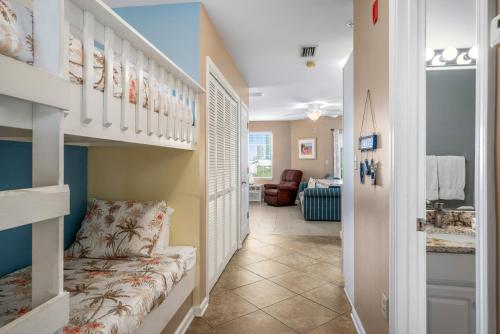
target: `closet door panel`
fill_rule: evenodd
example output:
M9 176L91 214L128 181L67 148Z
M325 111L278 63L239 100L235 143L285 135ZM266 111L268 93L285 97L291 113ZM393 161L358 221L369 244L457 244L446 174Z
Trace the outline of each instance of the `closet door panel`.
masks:
M239 169L239 112L238 104L231 99L230 110L230 122L229 126L230 132L229 136L231 145L229 150L230 154L230 175L231 197L231 213L230 217L231 225L231 250L236 250L237 246L238 225L239 223L238 217L239 217L238 197L239 191L239 177L238 173Z
M207 160L207 196L208 200L207 209L208 209L207 216L207 254L208 258L207 263L207 278L210 288L215 283L217 272L217 210L216 206L217 194L217 147L216 126L217 122L216 101L216 86L213 81L209 81L208 94L208 102L207 149L208 153ZM172 119L169 119L167 131L171 134L171 127ZM169 108L171 107L169 103Z
M207 211L207 219L208 229L207 234L208 265L207 273L210 290L237 248L237 227L239 214L238 199L239 180L238 176L239 166L239 142L238 105L218 81L210 75L207 92L208 96L207 135L207 196L208 200Z

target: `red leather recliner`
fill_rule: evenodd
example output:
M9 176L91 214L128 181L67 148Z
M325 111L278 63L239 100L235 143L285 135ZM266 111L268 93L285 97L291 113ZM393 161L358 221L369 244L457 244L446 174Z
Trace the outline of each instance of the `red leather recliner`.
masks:
M288 169L283 171L281 175L281 179L280 184L264 184L264 201L268 204L274 206L286 206L295 205L295 202L299 187L300 183L302 179L303 172L299 170L292 170Z

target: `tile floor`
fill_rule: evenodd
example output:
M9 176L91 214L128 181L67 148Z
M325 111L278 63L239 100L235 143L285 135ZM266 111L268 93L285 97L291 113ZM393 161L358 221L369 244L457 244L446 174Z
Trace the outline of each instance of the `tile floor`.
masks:
M337 237L281 235L256 233L252 230L241 249L233 257L211 292L209 306L203 318L195 318L186 334L295 334L299 333L318 334L349 334L356 333L350 317L350 306L343 290L343 279L340 268L340 260L341 252L340 241Z
M285 235L307 235L340 236L341 222L333 222L305 221L298 206L278 207L273 207L263 203L250 203L249 214L250 212L250 230L253 233L267 233Z

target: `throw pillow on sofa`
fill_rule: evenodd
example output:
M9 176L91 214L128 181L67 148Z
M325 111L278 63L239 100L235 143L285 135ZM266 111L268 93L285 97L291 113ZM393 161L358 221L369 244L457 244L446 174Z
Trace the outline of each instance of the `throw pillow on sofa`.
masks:
M157 252L161 237L165 237L165 233L161 233L165 218L168 214L168 207L164 201L151 202L112 201L95 199L90 199L87 206L87 211L81 227L77 234L76 239L68 250L67 255L75 257L88 258L113 258L138 257L151 257Z
M314 178L310 178L308 182L308 188L315 188L316 186L316 180Z

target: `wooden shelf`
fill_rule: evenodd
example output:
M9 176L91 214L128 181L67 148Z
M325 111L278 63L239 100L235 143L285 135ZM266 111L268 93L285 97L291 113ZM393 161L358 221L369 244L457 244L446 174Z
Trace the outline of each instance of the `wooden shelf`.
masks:
M53 186L4 191L0 191L0 231L16 227L43 221L49 219L63 216L69 214L69 199L70 191L67 185Z

